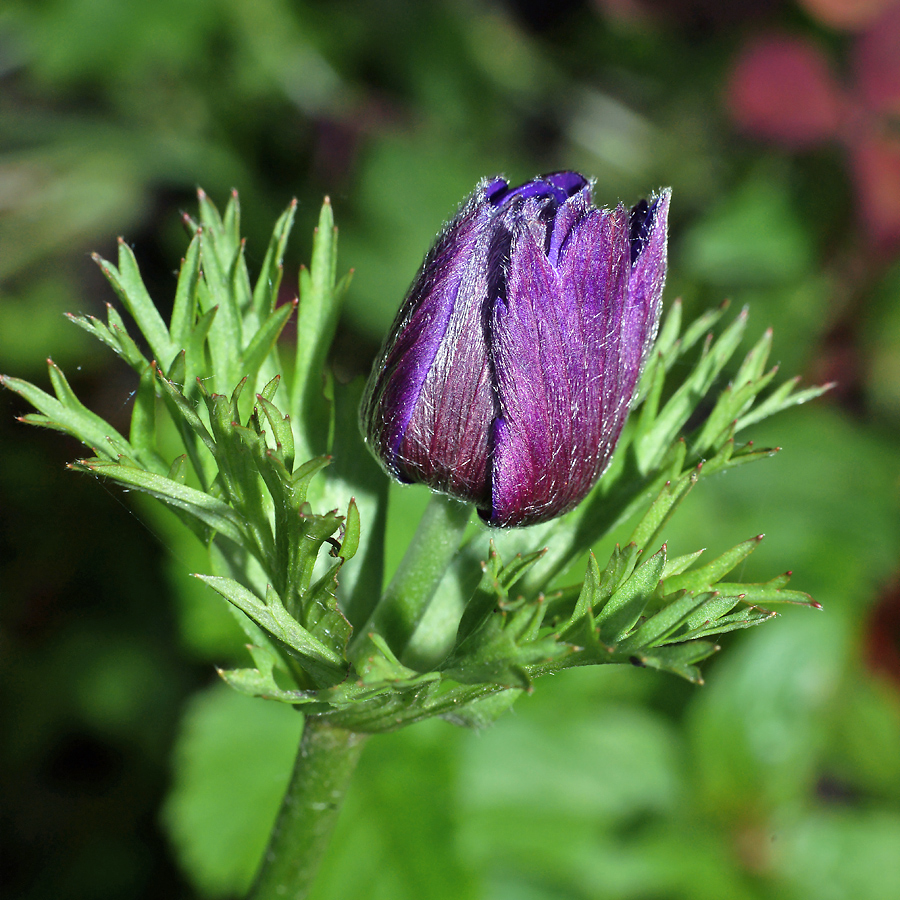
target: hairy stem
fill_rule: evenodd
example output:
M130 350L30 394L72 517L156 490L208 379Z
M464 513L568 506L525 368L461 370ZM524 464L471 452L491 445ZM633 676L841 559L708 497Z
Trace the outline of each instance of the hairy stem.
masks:
M308 896L338 817L344 798L367 736L334 726L315 716L309 716L306 720L294 768L254 884L248 896L250 900L301 900Z

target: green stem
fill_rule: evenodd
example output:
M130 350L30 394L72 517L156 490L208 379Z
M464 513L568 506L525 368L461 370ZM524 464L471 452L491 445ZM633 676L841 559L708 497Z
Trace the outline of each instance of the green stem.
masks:
M344 797L367 736L330 725L327 721L314 716L307 716L294 769L272 832L255 882L248 896L249 900L301 900L308 896L340 811Z
M370 633L374 632L382 636L395 654L401 657L434 597L449 566L459 549L471 515L471 507L441 494L433 494L401 563L368 621L359 631L355 643L350 650L351 659L356 663L371 651Z

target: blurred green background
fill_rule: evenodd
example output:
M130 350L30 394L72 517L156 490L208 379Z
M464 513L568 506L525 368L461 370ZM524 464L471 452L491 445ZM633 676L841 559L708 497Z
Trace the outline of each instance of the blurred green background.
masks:
M772 324L783 374L840 382L827 398L754 429L753 440L784 447L776 458L702 484L670 527L671 552L719 551L764 530L768 537L740 575L749 581L793 568L795 586L816 596L826 611L788 610L772 625L726 638L700 689L653 672L628 668L573 671L542 683L492 728L476 734L434 721L369 741L314 897L473 900L851 898L900 897L900 128L900 5L892 0L442 0L428 3L397 0L7 0L0 8L0 371L46 383L45 357L59 362L89 406L123 428L135 384L123 365L62 318L65 311L99 314L114 298L88 254L113 255L117 234L130 241L157 302L169 303L186 239L180 220L201 184L218 204L239 189L250 263L260 263L271 224L293 195L300 200L284 290L293 291L322 196L331 195L341 233L341 266L356 269L334 357L343 376L365 371L433 234L482 175L502 172L515 181L564 167L594 175L598 203L633 202L654 188L673 185L668 300L682 295L689 315L727 298L751 306L751 338ZM250 877L288 774L301 722L291 709L234 695L218 682L213 666L241 659L240 637L218 599L188 576L206 565L200 548L152 504L64 470L82 451L73 441L15 423L25 404L0 395L0 594L3 713L0 767L4 896L23 899L237 897ZM393 493L390 530L402 543L423 493L410 488Z

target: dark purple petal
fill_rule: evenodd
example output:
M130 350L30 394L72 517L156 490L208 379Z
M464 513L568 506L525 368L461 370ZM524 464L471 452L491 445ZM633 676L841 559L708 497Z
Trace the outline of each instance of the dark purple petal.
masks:
M487 181L484 190L485 199L495 205L499 200L508 191L508 183L506 179L501 177L497 177Z
M588 185L588 180L578 173L571 171L560 171L543 176L542 180L558 188L564 192L567 197L573 195L584 188Z
M463 496L473 500L486 489L485 476L487 433L493 410L487 378L487 356L480 321L487 290L488 228L493 211L484 198L482 185L447 226L427 256L386 341L363 402L366 437L375 445L376 454L394 475L405 481L426 481L441 491L460 483L466 485ZM448 438L445 426L437 427L441 415L463 429L465 439L449 459L433 455ZM447 378L450 365L459 365L452 380ZM465 472L460 470L460 459L470 458Z
M589 183L580 174L573 172L559 172L538 178L512 189L507 186L496 188L497 182L492 182L488 190L488 199L495 206L506 205L518 199L522 200L535 197L542 198L549 198L561 205L571 196L586 187Z
M635 217L633 209L631 220L631 253L632 263L627 296L623 313L627 335L625 346L630 350L623 362L630 371L636 366L639 376L656 336L667 267L667 219L671 193L668 189L651 198L646 209L639 214L640 227L635 229Z
M478 267L472 265L463 281L442 342L422 383L412 414L396 451L396 458L400 469L410 480L423 481L434 488L472 502L483 502L488 487L487 462L490 424L494 416L494 403L482 323L487 284Z

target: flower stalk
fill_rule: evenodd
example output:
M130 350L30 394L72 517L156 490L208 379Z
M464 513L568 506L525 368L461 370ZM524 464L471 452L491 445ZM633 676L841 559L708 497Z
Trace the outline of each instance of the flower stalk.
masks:
M349 656L359 671L366 671L366 655L373 651L371 633L379 634L398 658L403 662L408 647L460 546L472 513L470 506L441 494L432 494L415 534L399 566L370 618L349 648Z
M315 716L308 716L305 721L298 752L290 779L256 878L248 896L249 900L302 900L308 896L337 820L367 736L335 726Z

